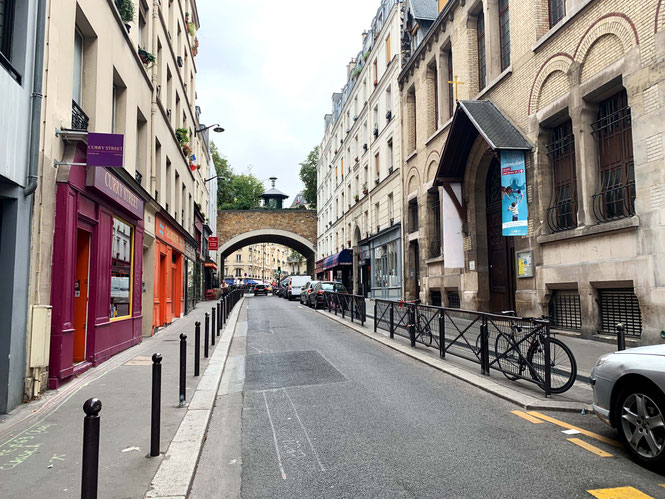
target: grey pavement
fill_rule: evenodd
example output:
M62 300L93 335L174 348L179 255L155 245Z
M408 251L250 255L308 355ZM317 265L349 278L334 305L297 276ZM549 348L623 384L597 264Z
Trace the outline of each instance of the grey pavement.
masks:
M201 336L203 345L205 312L210 312L215 302L200 302L192 312L176 321L151 338L144 338L142 343L117 355L45 396L42 400L24 405L0 423L0 498L29 497L69 498L80 496L83 402L95 396L102 401L99 478L99 498L143 497L164 457L147 458L150 449L151 355L157 352L162 354L161 452L163 456L189 409L179 407L179 335L183 332L188 335L187 366L187 402L191 399L209 364L201 349L201 377L194 377L194 323L198 320L202 322ZM216 347L212 347L211 355L215 353L220 340L216 337ZM30 491L26 497L26 484ZM190 457L195 461L196 454Z
M241 497L246 498L299 497L507 497L591 497L587 490L631 485L651 497L662 497L664 478L634 464L616 444L614 433L591 415L547 413L589 430L573 437L610 455L603 458L574 443L553 422L534 423L514 413L517 406L445 374L358 333L320 313L274 297L250 297L245 300L247 308L246 336L240 323L227 364L192 489L191 497Z

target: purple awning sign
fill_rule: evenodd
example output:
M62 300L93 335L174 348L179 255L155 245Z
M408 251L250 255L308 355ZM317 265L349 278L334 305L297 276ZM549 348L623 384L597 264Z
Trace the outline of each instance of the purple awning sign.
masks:
M95 167L123 167L123 155L124 135L120 134L94 133L88 133L87 160L87 165Z

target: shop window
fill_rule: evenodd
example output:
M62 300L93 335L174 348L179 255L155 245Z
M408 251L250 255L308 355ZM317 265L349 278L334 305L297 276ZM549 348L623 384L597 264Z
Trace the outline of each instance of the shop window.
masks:
M556 25L560 21L564 18L565 14L565 0L548 0L549 18L549 22L550 28Z
M477 53L478 73L479 91L485 88L486 84L486 60L485 37L485 32L484 13L481 5L481 11L478 13L476 25L477 34Z
M599 104L598 120L592 124L593 132L597 142L599 173L599 191L593 197L593 205L594 215L601 222L628 217L635 214L634 203L636 197L634 172L631 112L628 106L626 90L623 90Z
M547 153L549 157L552 171L552 181L553 191L551 205L548 211L547 221L550 229L555 232L577 227L577 203L576 180L575 147L571 121L569 120L552 130L551 139L547 147Z
M578 290L553 290L548 307L553 327L560 329L573 330L580 330L582 326L582 321L580 299Z
M510 64L510 33L509 10L509 0L499 0L499 25L500 47L501 71L505 70Z
M622 289L599 289L601 324L601 333L608 334L616 334L616 325L621 322L624 326L626 336L640 337L642 332L642 322L641 313L638 300L632 288L626 288Z
M131 315L132 288L133 250L134 235L133 232L133 227L122 220L114 217L113 221L112 244L112 255L110 317L112 319L127 317Z

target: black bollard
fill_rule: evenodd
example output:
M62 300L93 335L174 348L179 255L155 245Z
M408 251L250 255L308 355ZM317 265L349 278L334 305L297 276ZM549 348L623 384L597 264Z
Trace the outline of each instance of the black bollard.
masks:
M209 320L210 318L208 313L205 313L205 321L204 342L204 357L208 359L209 353Z
M200 325L201 327L200 321L195 321L195 347L194 370L194 376L199 376L200 368Z
M103 407L100 399L92 398L84 402L83 409L86 415L84 419L83 446L81 499L97 499L98 474L99 454L100 420L99 413Z
M153 364L152 367L152 396L151 419L151 432L150 457L155 457L160 455L160 422L161 400L161 367L162 355L156 352L152 357Z
M186 349L187 345L186 343L187 335L181 332L180 337L180 361L179 394L179 407L185 406L186 398Z
M217 336L221 335L220 334L221 328L221 319L222 321L221 314L221 301L217 303Z
M617 348L620 352L621 351L626 349L625 338L625 326L621 323L617 323L616 325L617 337Z
M212 307L211 331L211 345L215 346L215 335L216 337L215 331L217 322L216 319L216 307Z

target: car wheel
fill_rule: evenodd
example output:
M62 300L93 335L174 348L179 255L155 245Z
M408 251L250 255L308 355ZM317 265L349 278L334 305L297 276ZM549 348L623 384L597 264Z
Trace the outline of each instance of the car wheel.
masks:
M639 389L630 388L623 391L619 396L617 400L616 412L617 428L621 439L627 449L634 458L643 464L655 467L660 466L665 460L665 398L660 391L647 385Z

